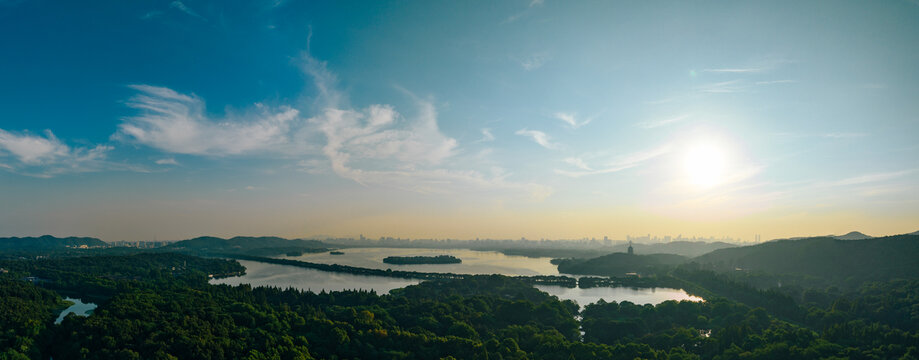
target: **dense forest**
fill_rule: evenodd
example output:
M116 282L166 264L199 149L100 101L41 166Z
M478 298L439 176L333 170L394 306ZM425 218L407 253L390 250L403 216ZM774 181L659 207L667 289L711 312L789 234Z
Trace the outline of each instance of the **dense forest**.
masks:
M454 278L434 278L387 294L359 291L313 293L290 289L208 284L208 278L236 275L246 271L237 261L164 252L123 253L125 249L114 249L112 254L102 250L86 256L32 256L0 262L0 359L257 359L768 359L919 359L919 278L896 270L877 275L866 281L864 277L822 278L819 271L804 275L779 272L727 270L715 264L691 261L677 265L660 264L649 276L616 278L582 278L582 282L600 286L617 285L678 287L704 298L704 302L668 301L655 305L602 302L581 307L572 301L563 301L538 290L521 279L496 275L470 275ZM68 315L59 325L53 319L64 307L63 294L99 305L91 316Z

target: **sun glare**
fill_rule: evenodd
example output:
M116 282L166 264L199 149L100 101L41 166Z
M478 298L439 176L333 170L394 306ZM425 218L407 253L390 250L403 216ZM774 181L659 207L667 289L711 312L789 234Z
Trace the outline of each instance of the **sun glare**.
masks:
M704 188L710 188L717 185L723 181L726 164L726 154L723 148L712 142L702 142L691 145L687 150L684 159L684 169L689 183L697 187Z

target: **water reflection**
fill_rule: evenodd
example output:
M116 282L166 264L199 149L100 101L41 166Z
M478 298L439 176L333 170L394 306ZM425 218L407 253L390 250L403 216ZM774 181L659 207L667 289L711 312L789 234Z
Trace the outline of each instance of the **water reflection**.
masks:
M309 290L317 293L323 290L328 291L336 291L362 289L375 291L379 294L385 294L394 289L420 283L420 280L356 275L323 271L298 267L263 263L243 260L238 260L246 269L246 275L239 277L234 277L211 280L210 284L226 284L230 285L249 284L254 287L261 286L269 286L283 288L291 287L301 290Z
M704 299L687 294L684 290L668 288L640 288L618 287L601 287L584 289L580 288L568 288L559 286L547 285L536 285L535 287L540 290L556 296L560 299L573 300L583 307L588 304L595 303L602 299L607 302L617 301L618 302L628 301L639 305L648 304L656 305L665 301L672 300L680 301L684 300L695 301L701 301Z
M470 274L534 275L559 275L557 267L550 263L550 257L532 258L520 256L509 256L499 252L491 251L478 251L462 249L432 249L410 248L353 248L340 250L345 254L334 255L327 252L306 254L296 257L278 256L282 258L316 263L335 264L376 269L387 269L409 271ZM434 264L402 265L382 263L384 258L390 256L435 256L438 255L451 255L461 259L463 263L457 264Z
M366 276L329 272L292 266L279 265L250 261L238 260L246 269L246 276L210 280L212 284L226 284L230 285L249 284L254 287L261 286L270 286L284 288L292 287L301 290L310 290L314 292L350 290L354 289L373 290L379 294L387 294L390 290L420 283L420 280L416 280L373 276ZM608 302L630 301L637 304L657 304L667 300L683 300L699 301L703 299L689 295L684 290L663 288L639 289L618 287L612 288L607 287L585 289L546 285L539 285L535 288L563 299L575 300L581 306L596 302L601 298Z

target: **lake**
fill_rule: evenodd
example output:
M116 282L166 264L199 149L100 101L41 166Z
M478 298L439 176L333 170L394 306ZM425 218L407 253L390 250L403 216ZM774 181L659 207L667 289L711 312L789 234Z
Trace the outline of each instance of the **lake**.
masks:
M79 316L86 316L90 315L97 305L93 303L84 303L78 299L66 297L65 300L75 303L62 311L55 321L55 324L60 324L67 315L71 313L74 313Z
M536 258L530 258L522 256L511 256L495 251L478 251L462 249L387 248L353 248L340 250L344 255L333 255L328 252L318 253L309 253L294 257L282 256L276 257L287 259L326 264L335 264L384 270L388 269L408 271L471 274L499 274L512 276L517 275L559 275L557 267L550 263L551 259L546 257ZM435 256L437 255L451 255L461 259L463 263L455 264L429 264L407 265L387 264L383 262L384 258L390 256Z
M355 275L346 273L329 272L293 266L279 265L243 260L238 260L246 269L246 274L240 277L231 277L211 280L210 284L226 284L230 285L249 284L253 286L267 286L283 288L291 287L302 290L309 290L317 293L323 290L330 291L356 290L358 289L373 290L380 294L387 294L390 290L420 283L420 280L405 279L384 277Z
M684 290L680 289L664 288L641 288L619 287L601 287L584 289L580 288L569 288L551 285L535 285L534 287L540 290L556 296L561 299L573 300L583 307L588 304L595 303L602 299L607 302L617 301L618 302L628 301L637 304L658 304L670 300L680 301L684 300L695 301L703 301L703 299L698 297L687 294Z
M372 290L379 294L387 294L391 290L419 283L421 280L356 275L323 271L292 266L271 264L242 260L238 261L247 268L244 276L210 280L210 284L225 284L232 285L249 284L254 287L261 286L270 286L282 288L291 287L302 290L309 290L314 292L351 290L355 289ZM545 285L539 285L535 288L563 299L575 300L581 306L603 299L608 302L630 301L637 304L656 304L668 300L684 300L701 301L701 298L690 296L684 290L663 288L642 289L619 287L608 287L584 289Z

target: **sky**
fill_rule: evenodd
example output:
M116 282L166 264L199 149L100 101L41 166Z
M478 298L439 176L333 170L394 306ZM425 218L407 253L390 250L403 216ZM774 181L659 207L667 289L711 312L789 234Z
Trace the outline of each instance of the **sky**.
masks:
M870 1L564 1L542 0L472 1L135 1L87 2L35 0L0 0L0 236L93 236L108 241L179 240L203 235L346 236L429 238L569 239L637 236L728 237L745 240L861 232L876 236L919 231L919 2L912 0Z

